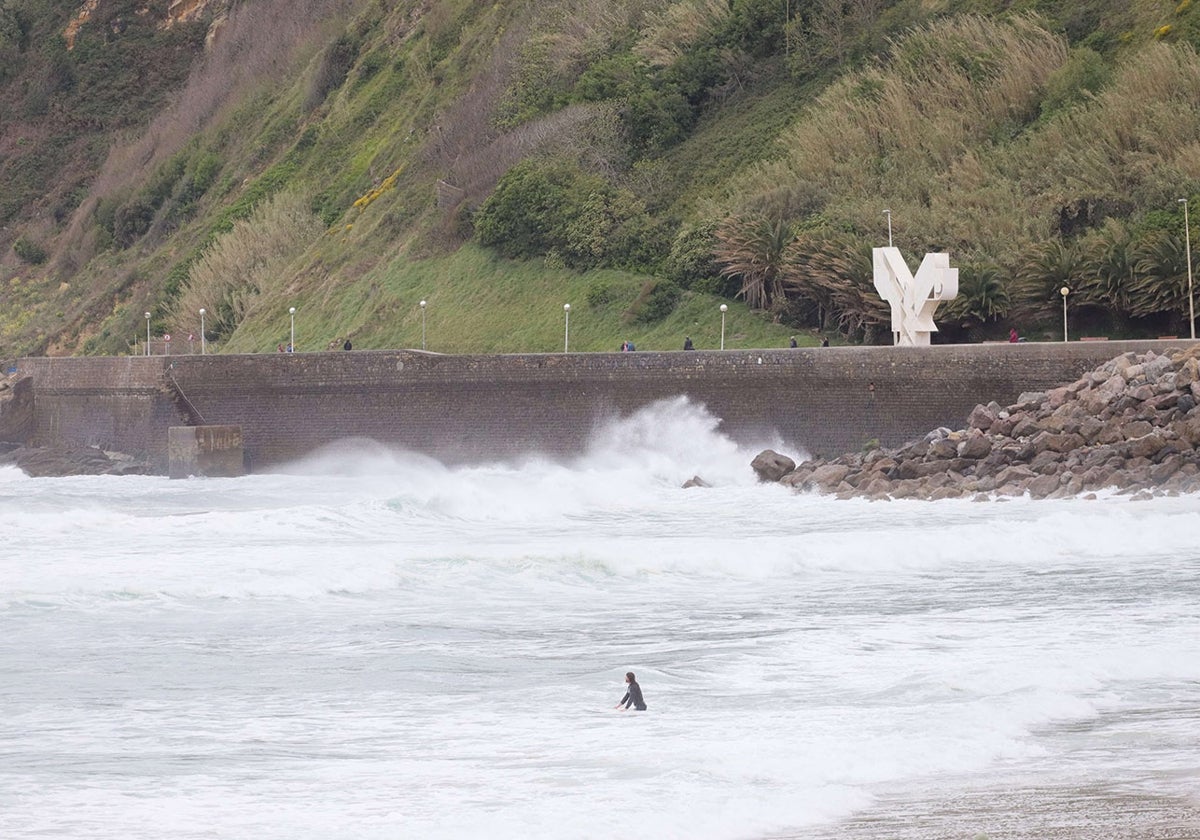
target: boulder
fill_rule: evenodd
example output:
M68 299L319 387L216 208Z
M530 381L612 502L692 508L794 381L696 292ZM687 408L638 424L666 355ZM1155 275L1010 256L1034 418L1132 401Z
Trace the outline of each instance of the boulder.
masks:
M971 429L978 429L982 431L988 431L992 425L998 418L997 412L992 410L991 406L977 405L968 416L967 423L967 427Z
M794 460L773 450L768 449L759 453L753 460L750 465L762 482L777 482L795 469L796 465Z
M850 472L850 468L846 466L837 464L828 464L814 470L806 482L806 486L814 487L828 490L834 488L842 482Z
M697 475L695 475L682 484L682 488L686 489L695 487L706 488L713 486Z
M972 460L978 460L986 457L991 453L993 445L988 436L978 433L968 437L958 445L956 454L961 458Z
M50 447L19 447L0 455L0 464L13 464L31 477L60 477L84 475L111 475L150 474L150 464L126 456L110 457L108 453L93 447L54 448Z

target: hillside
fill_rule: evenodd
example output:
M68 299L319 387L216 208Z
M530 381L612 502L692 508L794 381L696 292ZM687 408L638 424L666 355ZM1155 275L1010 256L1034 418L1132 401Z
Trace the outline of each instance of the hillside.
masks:
M137 352L147 333L195 334L203 307L207 337L215 350L270 351L286 338L295 306L298 348L417 346L422 312L445 352L554 350L563 344L563 303L572 303L572 350L610 350L628 337L641 347L674 349L688 334L710 348L720 342L719 304L729 304L727 346L777 346L788 340L874 341L886 336L886 311L871 289L869 249L887 239L888 208L895 241L912 261L929 249L945 249L962 269L962 293L943 318L943 340L976 340L1017 329L1035 337L1061 329L1062 285L1068 285L1072 329L1121 336L1187 333L1187 253L1179 198L1196 196L1200 177L1200 11L1184 2L944 0L676 0L559 0L488 5L461 0L142 0L0 0L0 355Z

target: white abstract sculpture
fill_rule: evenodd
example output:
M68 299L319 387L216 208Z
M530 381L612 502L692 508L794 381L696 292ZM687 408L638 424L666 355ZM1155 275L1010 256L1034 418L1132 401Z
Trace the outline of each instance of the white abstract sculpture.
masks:
M897 247L873 248L874 285L880 296L890 304L894 344L900 346L929 346L931 333L937 331L933 318L934 312L940 302L954 299L958 292L958 269L949 267L949 256L945 253L930 253L925 256L915 276L910 272Z

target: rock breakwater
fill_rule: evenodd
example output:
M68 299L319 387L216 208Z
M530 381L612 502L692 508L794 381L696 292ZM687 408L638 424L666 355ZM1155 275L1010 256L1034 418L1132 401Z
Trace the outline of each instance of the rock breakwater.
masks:
M1049 391L1024 393L1011 405L977 405L961 430L938 428L918 440L895 449L874 448L828 460L817 459L798 463L767 449L751 464L762 481L775 481L802 491L832 494L842 498L901 499L988 498L1030 495L1034 499L1071 497L1106 490L1141 496L1200 492L1200 350L1200 346L1170 355L1125 353L1074 381Z

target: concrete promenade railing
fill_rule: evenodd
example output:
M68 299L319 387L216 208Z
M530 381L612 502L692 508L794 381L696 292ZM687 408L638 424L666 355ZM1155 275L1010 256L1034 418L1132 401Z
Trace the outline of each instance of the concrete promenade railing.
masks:
M961 427L975 403L1012 403L1022 391L1040 390L1068 382L1122 352L1168 352L1191 345L1187 341L1092 342L763 350L446 356L415 351L362 351L304 354L19 359L12 366L33 378L35 399L34 443L92 445L149 457L166 466L167 428L196 422L240 426L251 469L264 470L343 438L363 437L455 463L509 458L535 452L560 457L580 452L605 417L626 415L662 399L686 396L721 419L721 431L740 443L758 444L778 437L790 451L830 455L858 449L871 438L893 446L942 425Z

